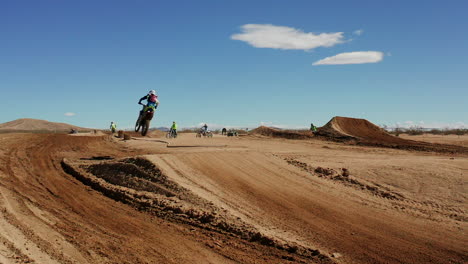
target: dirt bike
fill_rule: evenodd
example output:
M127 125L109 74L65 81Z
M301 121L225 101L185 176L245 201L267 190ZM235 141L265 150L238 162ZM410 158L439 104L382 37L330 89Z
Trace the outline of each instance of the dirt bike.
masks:
M141 134L142 136L146 136L150 126L150 122L152 119L154 115L154 109L150 107L147 108L145 104L140 104L143 105L143 109L141 110L138 118L135 125L135 132L137 132L141 129Z
M176 138L177 136L177 134L175 130L170 129L167 133L166 136L166 138Z
M206 131L202 129L203 130L201 130L196 134L196 138L197 137L201 138L202 136L205 137L209 137L209 138L213 137L213 133L210 131Z

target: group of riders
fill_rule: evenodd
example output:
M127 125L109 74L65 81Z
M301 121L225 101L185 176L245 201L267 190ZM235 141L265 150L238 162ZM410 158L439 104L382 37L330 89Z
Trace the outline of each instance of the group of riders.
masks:
M143 109L140 111L140 115L142 115L147 111L155 112L159 104L158 95L157 95L155 90L150 90L147 95L143 96L139 101L138 104L143 105ZM173 120L169 133L172 137L177 137L177 131L178 127L177 123ZM205 124L201 127L200 132L201 135L206 135L208 132L208 128L207 124ZM116 131L116 124L113 122L111 122L110 129L113 133L117 132ZM316 126L312 123L310 129L312 132L316 132L317 130ZM146 105L141 102L145 100L146 100ZM225 131L225 127L223 130L223 135Z
M147 95L146 95L139 99L138 104L143 106L143 108L140 112L140 116L141 115L148 111L155 112L159 104L158 95L157 95L155 90L150 90ZM169 133L175 137L177 136L177 131L178 127L177 123L173 120ZM207 124L205 124L201 127L200 132L203 136L204 135L208 132L208 128ZM110 127L111 132L115 134L117 128L116 124L112 121ZM146 104L143 104L142 101L145 101L146 99Z

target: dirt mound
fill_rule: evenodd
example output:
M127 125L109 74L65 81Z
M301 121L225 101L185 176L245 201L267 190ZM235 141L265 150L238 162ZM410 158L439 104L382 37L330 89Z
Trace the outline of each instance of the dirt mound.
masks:
M237 237L244 240L261 244L291 254L288 258L294 260L293 256L317 263L334 263L331 259L318 250L298 245L293 242L285 243L261 233L254 227L246 223L222 208L215 206L213 202L206 200L168 178L161 170L148 160L140 157L103 162L99 159L83 159L72 161L64 159L61 164L64 170L85 184L113 199L133 206L138 209L176 223L181 223L208 230Z
M365 119L342 117L337 116L333 118L324 126L318 129L318 131L314 134L334 141L354 143L360 145L365 145L417 150L443 152L464 153L468 153L468 148L459 146L440 144L433 144L429 143L404 139L391 135L381 128Z
M80 131L89 131L94 129L80 127L72 125L66 123L62 123L52 122L44 120L25 118L19 119L12 121L0 124L0 131L5 132L68 132L73 129Z
M342 139L359 139L369 141L371 140L381 142L383 141L388 142L402 142L406 140L404 140L393 136L389 134L381 128L365 119L342 117L337 117L332 118L325 126L318 129L317 134Z
M278 138L295 139L305 139L312 138L313 136L310 132L306 131L283 130L282 130L275 128L261 126L257 128L250 131L249 134L254 135L259 135Z

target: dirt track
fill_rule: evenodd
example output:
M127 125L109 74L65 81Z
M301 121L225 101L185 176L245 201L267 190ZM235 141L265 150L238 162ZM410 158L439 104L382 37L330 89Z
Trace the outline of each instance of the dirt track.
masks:
M149 139L122 142L106 137L75 137L60 135L0 134L0 170L0 205L2 209L0 220L0 262L9 263L33 261L37 263L208 263L312 263L316 262L359 263L462 263L467 261L465 232L467 227L466 204L467 157L462 155L447 155L342 145L337 143L308 140L297 141L250 138L230 138L196 139L192 134L181 134L180 138L171 141L172 146L199 146L188 148L167 148L165 144ZM95 156L110 156L117 160L138 155L154 163L168 179L196 200L207 201L212 208L223 208L229 215L265 236L286 244L317 250L323 258L310 258L224 232L168 217L162 217L149 210L137 211L138 206L122 204L89 187L62 170L62 158L76 162ZM351 174L344 177L341 168L346 168ZM104 182L110 187L117 183Z

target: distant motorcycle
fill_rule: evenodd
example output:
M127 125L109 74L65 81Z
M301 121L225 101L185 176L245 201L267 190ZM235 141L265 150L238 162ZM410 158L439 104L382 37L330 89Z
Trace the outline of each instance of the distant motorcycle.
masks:
M166 136L166 138L176 138L177 136L177 134L175 130L170 129L167 133Z
M209 138L213 137L213 133L210 131L206 131L202 129L196 134L196 138L197 137L201 138L202 136L205 137L209 137Z
M135 132L137 132L141 129L141 135L145 137L150 127L150 123L154 115L154 109L150 107L147 108L145 104L140 104L143 105L143 109L141 110L138 118L135 125Z

